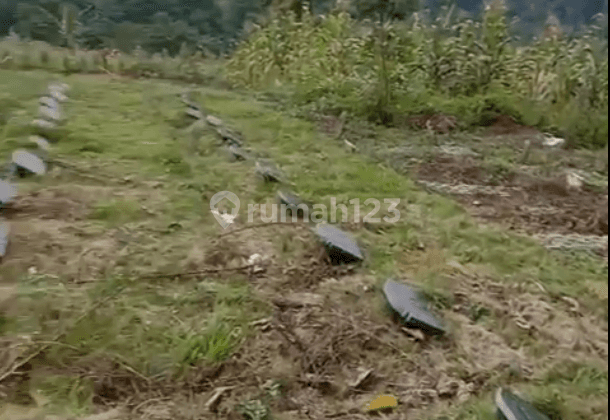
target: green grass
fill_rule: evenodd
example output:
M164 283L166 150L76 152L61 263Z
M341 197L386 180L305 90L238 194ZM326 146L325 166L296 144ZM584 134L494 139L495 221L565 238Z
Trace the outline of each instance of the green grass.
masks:
M138 220L142 215L142 211L139 204L133 201L117 200L113 200L109 202L102 202L97 204L91 214L90 217L95 220L99 220L107 222L111 224L123 224L129 222Z
M147 279L144 275L153 272L178 273L192 260L197 267L216 250L215 236L221 231L209 210L209 199L216 193L226 189L240 196L243 210L249 204L275 200L274 189L257 181L249 163L228 164L212 132L203 130L193 152L191 139L182 131L180 93L184 87L166 82L114 81L107 78L74 75L64 79L72 86L71 102L65 105L68 121L54 153L104 179L102 186L137 195L118 198L94 197L89 201L90 216L71 227L93 237L75 256L97 240L117 239L117 250L101 260L113 269L92 283L72 283L60 275L19 273L20 297L12 315L2 319L0 327L5 337L32 334L52 342L62 332L61 343L49 346L44 362L36 362L33 372L34 381L57 406L63 405L75 414L90 409L90 384L76 375L50 376L45 369L93 369L92 376L107 374L105 360L145 376L179 381L194 370L227 360L253 332L248 322L270 315L270 306L253 284L242 275ZM348 153L341 144L319 134L312 124L267 108L247 94L198 87L200 101L206 110L244 133L247 144L276 161L288 175L296 192L314 203L330 204L332 196L345 205L350 200L400 198L401 221L381 229L357 229L353 233L364 246L368 257L361 272L382 281L389 276L410 277L424 286L440 309L452 306L446 263L455 260L506 284L540 282L553 297L574 296L591 312L602 311L607 302L592 293L590 284L607 285L606 273L600 263L590 258L568 259L547 252L535 242L495 228L480 227L456 202L420 191L409 178L369 158ZM518 383L542 403L555 407L564 419L601 419L599 395L607 395L607 369L584 363L561 367L533 383ZM5 97L0 114L13 116L4 124L0 153L6 155L29 134L23 126L37 110L36 99L53 77L41 71L26 72L0 71L0 86ZM487 394L447 413L448 419L492 419L492 398ZM294 242L294 235L288 232L273 240L279 261L294 261L309 246ZM87 185L85 181L64 173L61 178L26 182L31 189L64 183ZM494 326L495 318L484 307L471 307L471 317ZM393 130L379 129L379 141L399 143ZM533 353L535 344L520 336L515 337ZM553 400L553 390L565 395L566 401ZM229 259L233 250L219 249ZM157 187L143 186L156 181Z
M86 414L92 402L93 394L93 385L90 380L74 376L73 377L67 376L54 375L45 377L37 387L40 393L46 398L54 402L62 401L51 409L61 412L67 407L76 414Z

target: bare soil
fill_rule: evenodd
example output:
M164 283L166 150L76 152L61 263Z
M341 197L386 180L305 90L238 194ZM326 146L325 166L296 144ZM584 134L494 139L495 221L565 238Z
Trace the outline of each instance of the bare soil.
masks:
M588 188L575 189L568 187L566 177L560 176L553 179L538 179L525 174L511 173L500 176L490 173L473 158L438 156L431 162L422 164L417 171L417 177L422 180L452 185L464 184L497 187L504 187L501 194L466 194L458 196L459 201L466 205L477 216L486 220L500 223L516 230L524 230L530 233L550 233L596 235L602 236L608 234L608 194Z
M607 368L608 349L606 324L571 302L557 302L535 287L523 286L515 288L485 279L453 275L451 291L453 306L442 310L444 317L458 327L442 340L421 339L387 318L381 319L374 312L374 279L352 276L325 281L305 292L285 291L283 298L275 302L274 316L257 323L257 331L230 360L217 365L194 369L185 383L144 381L115 363L100 361L94 372L89 368L88 375L98 376L97 399L101 412L117 405L127 407L125 419L185 420L204 414L206 418L243 419L234 408L246 400L265 400L279 419L367 419L362 406L381 393L391 393L399 397L401 409L385 417L392 420L417 419L430 412L430 407L442 408L461 404L469 398L492 390L501 383L515 377L535 381L562 364L577 360L604 360ZM499 332L472 318L473 307L482 308L505 321ZM536 358L519 348L523 340L535 340L553 351L547 358ZM217 389L228 388L212 411L205 406ZM279 283L265 275L256 281L261 290ZM282 391L279 397L266 398L268 390L278 379Z
M406 118L402 123L407 126L413 128L432 130L433 131L440 134L446 134L453 130L457 127L457 121L456 117L439 114L428 114L426 115L415 116Z

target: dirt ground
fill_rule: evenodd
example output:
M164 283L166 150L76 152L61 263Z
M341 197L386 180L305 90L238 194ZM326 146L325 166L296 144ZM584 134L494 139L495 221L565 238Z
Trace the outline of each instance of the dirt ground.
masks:
M256 296L271 303L274 309L271 317L254 321L255 332L227 362L193 369L184 382L144 377L119 362L102 358L76 363L59 371L95 379L95 402L104 419L190 420L195 418L244 419L237 409L249 400L253 411L259 404L274 411L278 419L309 420L327 419L354 420L371 418L363 412L363 407L377 395L389 392L399 398L401 409L385 417L392 420L417 419L429 415L431 406L438 410L463 403L472 397L492 391L495 387L513 377L529 380L543 376L559 364L575 360L608 360L607 334L603 322L570 302L556 302L535 286L522 285L517 289L471 273L465 276L458 267L448 274L451 305L437 305L437 309L451 325L449 335L442 339L427 338L416 331L406 330L390 318L379 315L377 279L328 265L306 229L273 227L260 230L245 230L214 243L191 244L195 252L181 260L185 267L195 269L202 265L222 269L255 252L262 253L265 262L260 272L249 274ZM94 186L79 187L69 189L49 188L33 199L26 195L15 202L9 217L16 226L14 254L7 262L8 266L31 267L49 273L72 273L74 282L80 280L79 265L93 270L109 269L96 264L117 259L119 238L102 234L86 234L85 225L74 225L88 213L87 192L98 197L111 192ZM274 244L283 234L308 245L291 261L279 263ZM524 340L537 340L546 347L555 349L551 358L533 358L518 346ZM487 313L506 322L500 329L480 323L476 313ZM3 389L19 389L17 379ZM45 249L52 252L53 258L42 258ZM80 264L86 253L94 256ZM207 255L199 261L191 255ZM85 276L100 275L89 271Z
M517 160L523 155L524 139L531 139L534 153L551 153L550 158L555 164L554 175L547 177L540 175L540 167L514 164L510 170L494 171L484 163L484 156L474 154L465 156L450 155L442 152L438 153L430 160L420 161L412 171L416 179L436 192L442 192L455 197L476 217L483 221L496 223L515 231L532 235L557 235L608 238L608 189L585 184L581 187L572 187L568 181L568 171L579 167L568 150L544 151L540 139L542 134L534 128L521 125L508 116L499 116L483 131L484 148L507 147L512 149ZM607 258L607 246L597 251Z
M353 276L323 281L308 292L287 292L283 298L274 301L274 316L256 322L257 331L230 360L213 367L200 368L191 372L188 382L178 387L170 382L147 382L111 364L99 363L100 373L106 369L97 389L101 412L117 405L125 409L122 419L186 420L195 418L244 419L235 409L247 399L255 408L258 401L264 401L280 419L367 419L372 417L363 413L363 406L381 392L397 395L401 404L400 410L384 418L394 420L418 419L433 406L438 409L462 403L471 397L492 391L497 385L516 379L536 381L563 364L579 360L608 360L607 332L604 324L570 301L557 303L535 287L522 286L518 289L495 283L485 278L453 275L451 292L454 305L443 310L444 315L455 327L446 339L431 340L400 327L388 318L383 320L374 315L370 297L376 293L369 279ZM506 321L498 334L479 322L473 316L474 306ZM536 340L543 346L554 349L548 358L536 358L519 348L525 340ZM254 280L262 291L274 283L275 273L271 272ZM359 311L353 311L354 301L358 302ZM217 401L212 398L219 392L223 392Z
M437 156L432 163L422 164L417 173L418 178L425 181L442 183L448 185L458 185L462 184L493 187L498 193L492 194L475 191L471 194L463 194L458 197L477 217L506 225L515 230L524 230L529 233L552 233L608 236L608 195L585 187L581 189L570 189L564 176L553 179L537 179L528 175L514 173L504 177L498 185L486 171L473 158L461 157Z

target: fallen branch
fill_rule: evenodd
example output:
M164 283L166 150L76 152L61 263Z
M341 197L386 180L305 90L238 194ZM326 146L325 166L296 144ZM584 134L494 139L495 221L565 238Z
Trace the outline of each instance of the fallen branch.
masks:
M230 268L206 269L189 272L169 273L168 274L162 273L157 273L145 275L137 275L131 276L135 280L152 280L176 278L184 278L198 276L208 274L216 274L226 272L233 272L246 271L256 266L254 265L245 265L240 267ZM71 282L71 284L78 285L100 282L100 279L88 278L90 279L81 279ZM127 273L123 275L127 277L130 277Z
M117 177L109 176L105 176L104 178L93 175L91 175L92 170L81 168L73 164L69 164L61 160L57 159L50 159L49 162L56 165L61 168L77 174L80 176L91 179L101 182L108 183L109 180L114 180L118 183L123 183L123 180Z
M265 223L250 225L219 235L220 238L222 238L236 234L248 230L252 229L263 228L273 226L277 226L281 225L285 226L304 227L305 225L300 223L284 222L274 222L270 223Z
M147 400L143 402L137 406L131 412L136 413L143 408L148 405L154 403L158 403L165 402L171 400L171 398L169 397L166 397L162 398L155 398Z
M233 268L207 269L190 272L185 272L169 274L161 274L163 273L140 276L137 277L138 280L149 280L169 278L180 278L197 276L205 274L214 274L224 272L232 272L245 271L251 269L255 265L245 265L239 267Z

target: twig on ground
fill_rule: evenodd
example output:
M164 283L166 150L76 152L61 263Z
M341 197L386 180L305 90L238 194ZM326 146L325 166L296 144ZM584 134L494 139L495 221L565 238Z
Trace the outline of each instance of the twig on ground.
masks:
M72 164L69 164L61 160L57 159L51 159L50 162L66 170L84 178L91 179L100 182L108 183L109 180L113 180L120 184L124 181L116 177L110 176L100 177L90 174L92 171L89 169L84 169Z
M252 268L254 265L245 265L239 267L231 268L205 269L191 272L169 273L159 273L144 275L134 275L132 279L139 280L153 280L175 278L182 278L198 276L206 274L216 274L226 272L233 272L246 271ZM74 284L83 284L94 283L101 280L91 278L89 279L81 279L71 283Z
M229 236L248 230L252 229L263 228L273 226L281 226L279 225L288 226L301 227L305 227L305 225L300 223L282 222L273 222L269 223L265 223L250 225L240 228L236 229L232 231L221 234L219 237L222 238Z
M152 381L150 378L139 372L135 369L129 365L129 363L124 357L119 355L120 354L112 353L106 353L112 358L119 359L119 363L123 368L149 383Z
M168 278L180 278L197 276L205 274L215 274L225 272L234 272L243 271L251 269L254 265L245 265L239 267L231 268L209 269L200 270L191 272L187 272L168 274L161 274L163 273L140 276L137 277L138 280L148 280Z
M30 356L19 362L15 362L8 372L0 376L0 384L7 379L18 374L18 370L26 365L50 347L57 344L65 334L65 331L55 336L52 340L48 341L33 352ZM125 287L118 289L115 294L106 297L97 302L80 316L76 319L71 328L73 328L94 311L119 293L125 289Z
M158 403L168 401L172 399L168 397L163 397L165 398L155 398L144 401L133 409L132 412L135 413L140 410L147 405L154 403Z

